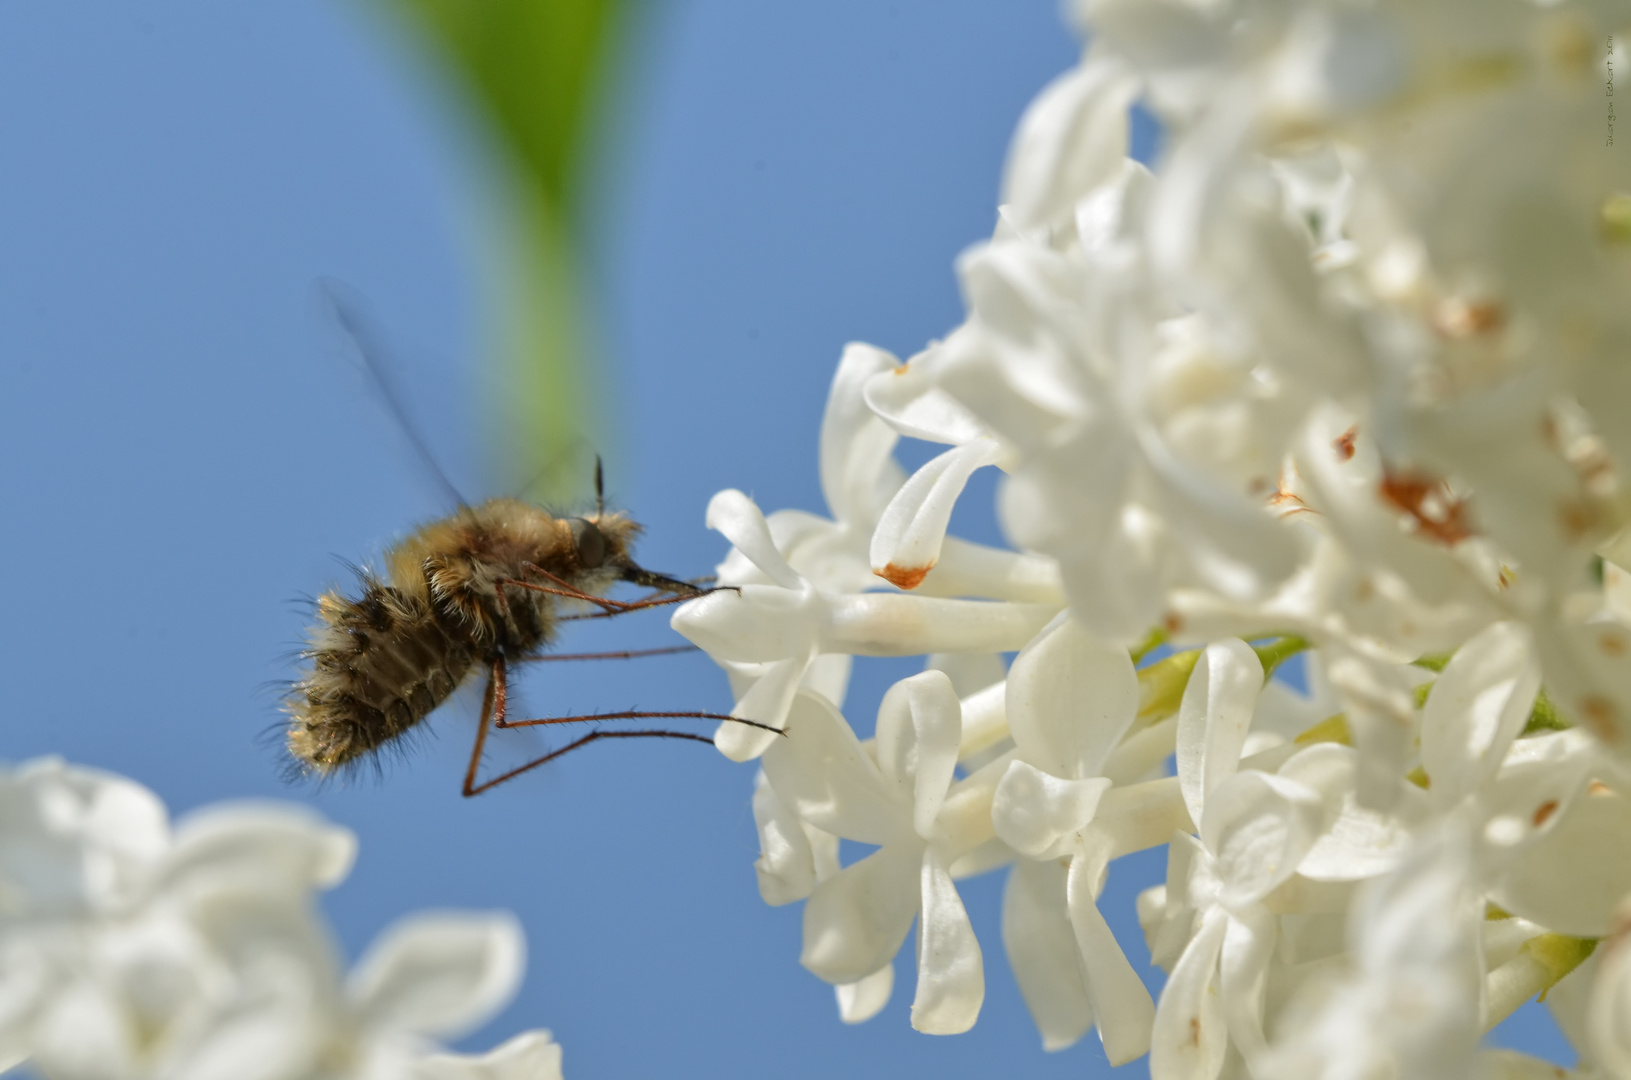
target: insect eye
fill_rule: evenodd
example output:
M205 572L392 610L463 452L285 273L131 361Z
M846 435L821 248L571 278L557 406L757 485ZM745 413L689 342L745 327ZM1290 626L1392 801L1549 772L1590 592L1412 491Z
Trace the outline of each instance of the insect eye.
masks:
M603 564L606 554L606 543L604 535L593 522L583 518L573 518L570 523L579 563L585 570L598 568Z

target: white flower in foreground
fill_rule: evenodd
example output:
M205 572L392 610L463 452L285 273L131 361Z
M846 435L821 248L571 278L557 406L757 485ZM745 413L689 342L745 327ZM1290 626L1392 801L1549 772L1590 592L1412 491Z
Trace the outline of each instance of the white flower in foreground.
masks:
M1431 1080L1468 1075L1479 1032L1479 1003L1483 972L1478 935L1482 913L1468 884L1469 868L1464 840L1448 834L1426 842L1392 873L1368 885L1355 905L1349 931L1354 971L1330 987L1313 986L1289 1008L1281 1026L1287 1035L1262 1066L1262 1080Z
M764 771L780 800L813 825L833 835L880 846L878 850L816 885L805 906L803 965L833 984L858 984L891 964L915 916L918 920L918 986L912 1009L913 1027L934 1034L957 1033L973 1026L984 998L983 958L948 870L958 857L991 838L990 806L994 769L953 784L961 727L961 706L946 675L931 670L895 685L880 708L873 756L857 740L845 720L823 698L801 694L789 718L787 733L764 754Z
M991 811L997 835L1026 858L1015 866L1005 894L1004 936L1020 987L1049 1049L1067 1047L1096 1022L1110 1063L1117 1066L1147 1052L1153 1004L1095 904L1110 858L1139 847L1096 819L1112 783L1103 774L1105 762L1137 715L1139 687L1131 659L1124 649L1093 639L1067 618L1050 626L1018 656L1006 684L1007 716L1018 754L998 786Z
M524 1036L482 1058L442 1054L436 1041L479 1027L512 997L523 971L523 936L511 915L452 913L411 916L385 932L345 980L332 941L315 908L316 893L343 880L355 854L355 838L299 806L268 803L222 804L190 814L171 829L156 797L125 779L43 758L0 773L5 826L0 838L6 912L0 920L0 1055L53 1080L209 1080L222 1075L247 1080L430 1077L521 1080L560 1058L545 1036Z
M762 665L754 683L740 697L732 714L780 728L803 678L821 653L890 656L935 652L1000 652L1020 648L1058 609L1052 604L971 601L886 593L831 593L794 571L787 563L758 508L742 492L722 491L710 502L707 522L731 540L735 549L768 577L770 584L749 583L711 593L682 605L671 620L673 627L719 662ZM738 761L762 755L777 737L775 733L724 721L715 738L723 753Z

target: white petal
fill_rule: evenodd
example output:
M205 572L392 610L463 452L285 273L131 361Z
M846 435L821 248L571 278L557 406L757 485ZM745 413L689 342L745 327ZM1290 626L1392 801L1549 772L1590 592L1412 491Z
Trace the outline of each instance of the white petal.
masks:
M1412 687L1397 665L1385 664L1351 652L1339 653L1333 648L1328 669L1332 685L1336 690L1359 753L1358 804L1381 811L1389 811L1399 792L1398 778L1408 770L1404 767L1411 750L1418 722Z
M1128 108L1138 87L1132 73L1120 59L1099 53L1044 88L1022 116L1008 155L1002 196L1020 229L1034 228L1062 218L1089 190L1113 177L1126 155Z
M966 408L939 386L938 367L945 346L932 346L908 362L869 379L864 390L867 403L876 414L900 434L933 442L960 445L990 433Z
M813 856L807 836L797 816L776 794L762 771L756 777L752 806L759 834L761 854L754 866L762 898L770 905L777 906L807 897L815 885L816 877Z
M290 803L218 803L184 817L177 825L174 847L166 861L165 876L172 883L199 873L246 874L287 882L290 887L333 887L347 876L356 856L357 838L350 830L330 824L314 811Z
M795 657L767 665L764 672L732 709L731 714L780 730L785 728L803 676L809 665L808 658ZM714 735L715 746L732 761L747 761L759 756L782 738L774 732L744 724L722 721Z
M1291 876L1316 841L1325 815L1319 795L1292 780L1253 771L1237 773L1211 791L1201 823L1201 838L1216 860L1215 873L1221 884L1220 901L1233 910L1259 900Z
M104 909L129 903L143 887L171 841L165 805L148 789L115 774L69 765L55 756L25 762L9 775L0 774L0 901L18 913L37 910L63 916L81 908Z
M899 435L872 412L863 397L864 384L874 375L896 369L898 362L889 352L858 342L846 346L831 384L820 435L820 475L822 491L832 515L836 520L870 528L901 481L900 471L891 456Z
M1238 639L1228 639L1208 646L1191 675L1182 698L1177 736L1177 772L1192 820L1200 822L1208 794L1220 783L1235 773L1263 680L1262 664L1251 647Z
M336 1003L326 999L333 975L300 955L263 941L253 953L236 956L232 972L235 992L230 999L212 1002L216 1007L206 1016L186 1017L195 1021L204 1020L208 1029L197 1033L196 1041L183 1038L184 1050L164 1073L168 1080L214 1080L225 1075L246 1080L281 1080L312 1075L332 1038ZM187 1029L187 1020L180 1020L171 1031ZM154 1008L153 999L144 995L143 1006Z
M894 968L892 961L872 974L854 983L835 985L834 989L841 1020L847 1024L858 1024L869 1020L886 1006L891 996L894 982Z
M1400 861L1412 841L1412 829L1427 813L1426 797L1416 788L1401 779L1402 790L1393 810L1386 814L1359 806L1357 800L1358 752L1337 743L1321 743L1305 748L1280 767L1279 774L1318 792L1324 806L1325 826L1318 841L1298 865L1298 874L1319 881L1346 881L1373 877L1390 869Z
M1066 871L1057 859L1041 862L1024 859L1013 864L1004 892L1002 923L1003 942L1019 988L1048 1052L1073 1046L1094 1022L1076 955L1077 948L1066 903Z
M1072 858L1067 889L1069 913L1089 999L1108 1061L1113 1067L1133 1060L1150 1050L1155 1007L1146 988L1135 973L1095 902L1105 868L1103 846L1097 851Z
M509 913L425 913L402 918L382 932L358 963L348 981L347 992L359 1013L371 1026L436 1036L455 1036L479 1026L510 1001L524 973L524 937L518 921Z
M547 1030L531 1030L513 1037L487 1053L478 1055L436 1054L425 1057L417 1064L416 1075L423 1080L562 1080L562 1049Z
M79 981L54 997L48 1004L36 1029L33 1061L46 1076L82 1080L115 1080L135 1074L139 1066L139 1032L108 990L89 981Z
M1598 947L1602 957L1587 1014L1588 1028L1591 1038L1591 1048L1612 1076L1621 1077L1631 1074L1631 942L1622 929L1616 936Z
M806 903L803 914L803 946L800 963L822 980L838 985L859 982L890 962L903 944L920 904L918 879L923 848L920 843L888 844L818 885Z
M1223 911L1211 909L1175 966L1157 1004L1151 1037L1150 1070L1151 1080L1213 1080L1221 1069L1227 1048L1225 1025L1218 993L1217 965L1228 920Z
M1216 591L1234 600L1262 600L1271 588L1286 579L1298 566L1298 546L1293 532L1263 510L1257 502L1221 486L1214 477L1184 462L1149 425L1137 428L1139 446L1149 467L1154 508L1169 524L1174 539L1185 548L1192 563Z
M992 821L997 835L1007 844L1032 859L1052 859L1064 856L1078 831L1092 821L1101 798L1112 784L1108 779L1097 777L1081 780L1064 780L1041 771L1023 761L1013 761L998 785L992 807Z
M970 1029L976 1022L984 998L983 957L964 907L943 861L932 847L925 850L921 865L922 909L920 915L917 988L911 1011L912 1028L928 1034L958 1034Z
M1541 674L1529 631L1518 623L1505 622L1492 625L1461 646L1434 684L1422 713L1421 762L1431 781L1430 794L1435 804L1447 807L1493 776L1529 715L1540 686Z
M1526 847L1506 866L1491 891L1492 899L1506 909L1565 935L1600 938L1609 932L1617 903L1631 892L1631 847L1625 840L1631 833L1631 801L1607 790L1575 799L1572 806L1560 812L1561 818L1539 842Z
M911 800L914 807L914 826L920 837L929 838L955 772L961 732L961 706L949 678L940 671L930 670L897 682L886 694L879 710L876 747L878 764L885 776L893 781L903 797Z
M762 514L751 498L736 489L727 489L717 493L709 502L705 519L707 527L718 531L777 584L788 589L799 589L804 582L788 565L777 548Z
M853 657L846 654L829 654L818 655L810 664L801 681L801 688L819 693L838 708L843 707L853 666Z
M891 593L833 596L820 650L871 656L906 656L937 652L1003 652L1019 650L1058 613L1058 605L957 600Z
M1001 654L978 654L938 653L930 656L925 667L946 672L960 698L967 698L987 690L1006 679L1007 665Z
M861 746L847 722L827 701L814 695L800 694L793 704L785 737L778 738L762 759L764 771L778 795L801 819L840 837L878 844L911 837L911 804L881 772ZM876 969L875 964L859 974L867 974Z
M1079 779L1097 775L1107 757L1136 716L1139 694L1137 675L1126 649L1088 634L1069 615L1062 615L1016 656L1007 682L1006 707L1010 729L1023 757L1043 770L1061 778Z
M1623 756L1631 753L1631 672L1631 629L1602 623L1580 626L1539 624L1536 640L1542 656L1548 692L1554 702L1608 747Z
M791 589L768 585L749 584L730 589L717 590L681 604L670 619L670 627L717 660L765 663L792 657L806 658L815 651L819 637L829 617L826 599L813 589Z
M938 562L951 513L973 472L996 461L1002 451L994 439L984 438L946 451L917 470L898 491L885 508L870 543L870 562L876 575L904 589L914 589Z
M1191 887L1200 875L1197 868L1209 859L1204 847L1196 837L1177 831L1171 837L1167 851L1167 867L1160 924L1146 928L1152 962L1170 972L1192 938L1197 907L1211 904L1213 898L1193 895Z
M1258 1065L1268 1048L1263 1026L1264 997L1269 966L1277 939L1277 921L1261 908L1244 912L1229 920L1220 957L1220 988L1230 1040L1252 1070Z
M1106 791L1099 803L1094 818L1093 830L1111 843L1111 858L1159 846L1177 833L1186 834L1195 831L1196 827L1189 817L1176 777L1165 777L1160 779L1119 786Z

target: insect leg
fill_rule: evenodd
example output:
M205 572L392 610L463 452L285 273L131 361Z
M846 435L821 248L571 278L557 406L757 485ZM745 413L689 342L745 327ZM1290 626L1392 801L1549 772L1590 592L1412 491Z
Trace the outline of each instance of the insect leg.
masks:
M513 769L474 787L466 786L465 796L477 795L497 785L556 759L565 754L601 739L614 738L666 738L690 740L713 745L713 740L704 736L687 733L659 730L629 731L616 731L598 730L585 735L563 747L526 764Z
M729 720L780 733L777 729L749 720L718 714L695 712L628 712L517 721L507 720L507 666L503 656L494 658L478 732L462 790L465 797L471 797L553 760L571 751L603 738L673 738L713 744L713 738L695 734L662 730L626 731L597 730L579 738L565 746L480 784L476 784L476 775L490 720L494 728L510 728L613 719L646 718L699 718Z
M484 695L483 704L472 753L463 782L462 790L465 797L469 797L491 785L475 786L475 780L488 730L489 718L495 719L495 726L502 726L506 709L507 685L505 662L501 655L494 659Z
M697 711L621 711L616 712L589 714L561 717L520 720L508 720L500 716L495 721L495 727L512 728L623 719L694 718L734 722L783 735L782 730L760 722L725 714Z

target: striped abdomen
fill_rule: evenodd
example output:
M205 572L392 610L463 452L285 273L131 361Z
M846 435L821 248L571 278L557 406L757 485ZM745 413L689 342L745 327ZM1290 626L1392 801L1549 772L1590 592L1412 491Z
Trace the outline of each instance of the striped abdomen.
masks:
M287 706L291 720L287 741L293 757L320 772L329 772L381 747L417 724L452 694L477 658L470 631L437 610L428 596L415 596L367 576L361 596L354 600L330 591L318 601L318 620L305 655L312 666L309 675L297 684Z

